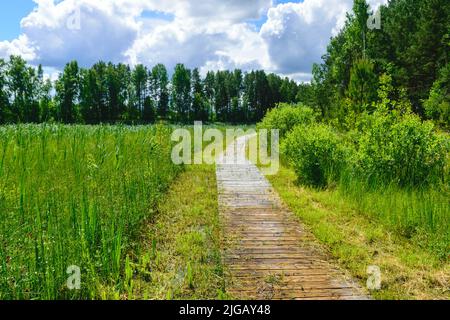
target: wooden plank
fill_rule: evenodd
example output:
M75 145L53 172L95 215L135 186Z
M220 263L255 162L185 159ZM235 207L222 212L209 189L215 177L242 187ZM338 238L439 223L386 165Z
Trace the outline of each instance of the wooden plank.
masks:
M224 231L223 246L223 259L226 269L227 292L236 298L249 299L366 299L367 297L361 288L356 285L354 281L348 280L341 271L329 262L326 255L314 244L314 239L284 206L281 200L270 184L256 166L247 161L242 164L217 164L216 169L220 213ZM242 144L246 137L241 137L238 145ZM221 160L228 160L225 155ZM239 147L240 152L246 148ZM228 150L229 154L234 154Z

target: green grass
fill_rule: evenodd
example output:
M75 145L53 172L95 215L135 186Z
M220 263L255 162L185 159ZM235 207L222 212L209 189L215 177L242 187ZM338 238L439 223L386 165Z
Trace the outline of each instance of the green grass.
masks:
M129 261L123 258L132 248L143 220L154 215L154 209L181 168L173 165L170 159L171 148L169 128L161 126L145 127L101 126L19 125L0 128L0 299L93 299L107 295L118 296L128 289ZM68 276L67 268L72 265L81 267L81 290L68 290L66 284Z
M186 171L180 175L159 207L157 215L146 224L142 231L139 247L134 251L130 258L133 263L133 272L136 276L131 282L132 289L129 296L123 297L129 299L186 299L190 300L201 299L216 299L225 297L223 270L221 260L220 241L221 229L219 220L216 181L214 166L189 166Z
M338 194L359 211L371 218L375 219L386 227L407 239L414 241L420 246L444 262L450 262L450 192L444 184L433 186L404 189L394 185L389 185L384 188L378 187L370 188L363 182L354 177L348 177L344 175L337 187Z
M377 299L450 299L450 263L439 253L449 242L439 242L437 251L428 247L430 242L426 233L415 232L406 236L398 231L392 224L385 222L382 213L386 216L400 214L402 210L419 205L420 198L408 198L412 196L402 193L368 194L361 191L356 199L351 195L345 195L339 189L321 190L299 186L294 171L283 166L277 175L268 177L284 201L290 208L328 250L331 256L365 286L367 279L367 266L378 265L382 272L382 290L372 292L372 296Z

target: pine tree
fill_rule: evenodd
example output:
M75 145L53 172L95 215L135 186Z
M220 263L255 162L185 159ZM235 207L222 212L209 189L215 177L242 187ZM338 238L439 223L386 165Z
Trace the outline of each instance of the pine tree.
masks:
M350 81L348 91L348 97L351 99L353 108L356 113L360 113L368 108L376 99L377 77L373 70L374 66L369 60L365 59L361 59L355 63L351 71Z

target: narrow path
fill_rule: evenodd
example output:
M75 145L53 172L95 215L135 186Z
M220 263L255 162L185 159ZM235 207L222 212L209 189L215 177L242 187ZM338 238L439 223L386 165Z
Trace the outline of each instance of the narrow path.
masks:
M227 280L227 292L237 299L363 299L367 298L354 282L348 279L328 261L311 235L303 229L292 213L284 207L279 197L257 167L244 158L246 140L250 137L240 137L237 142L237 147L233 152L233 144L228 148L226 154L219 157L216 171L219 197L219 208L224 228L224 263L228 271Z

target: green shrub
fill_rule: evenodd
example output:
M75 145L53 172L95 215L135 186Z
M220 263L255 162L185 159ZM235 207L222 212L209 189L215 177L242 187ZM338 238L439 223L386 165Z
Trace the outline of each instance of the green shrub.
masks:
M321 187L325 187L331 183L337 181L341 170L345 160L345 152L340 139L330 126L322 124L317 124L306 126L297 126L287 135L281 147L282 153L296 172L299 182L310 186Z
M292 130L295 126L300 125L308 125L314 122L316 118L316 115L313 109L302 105L293 106L285 104L280 104L278 108L273 109L268 112L262 122L258 125L258 129L278 129L280 132L280 138L284 138L288 132Z
M444 178L445 165L448 148L443 137L436 135L432 122L422 122L418 115L408 114L401 117L375 112L370 118L361 135L359 141L358 164L362 174L370 185L384 185L393 183L402 187L411 187L430 184L440 181Z

